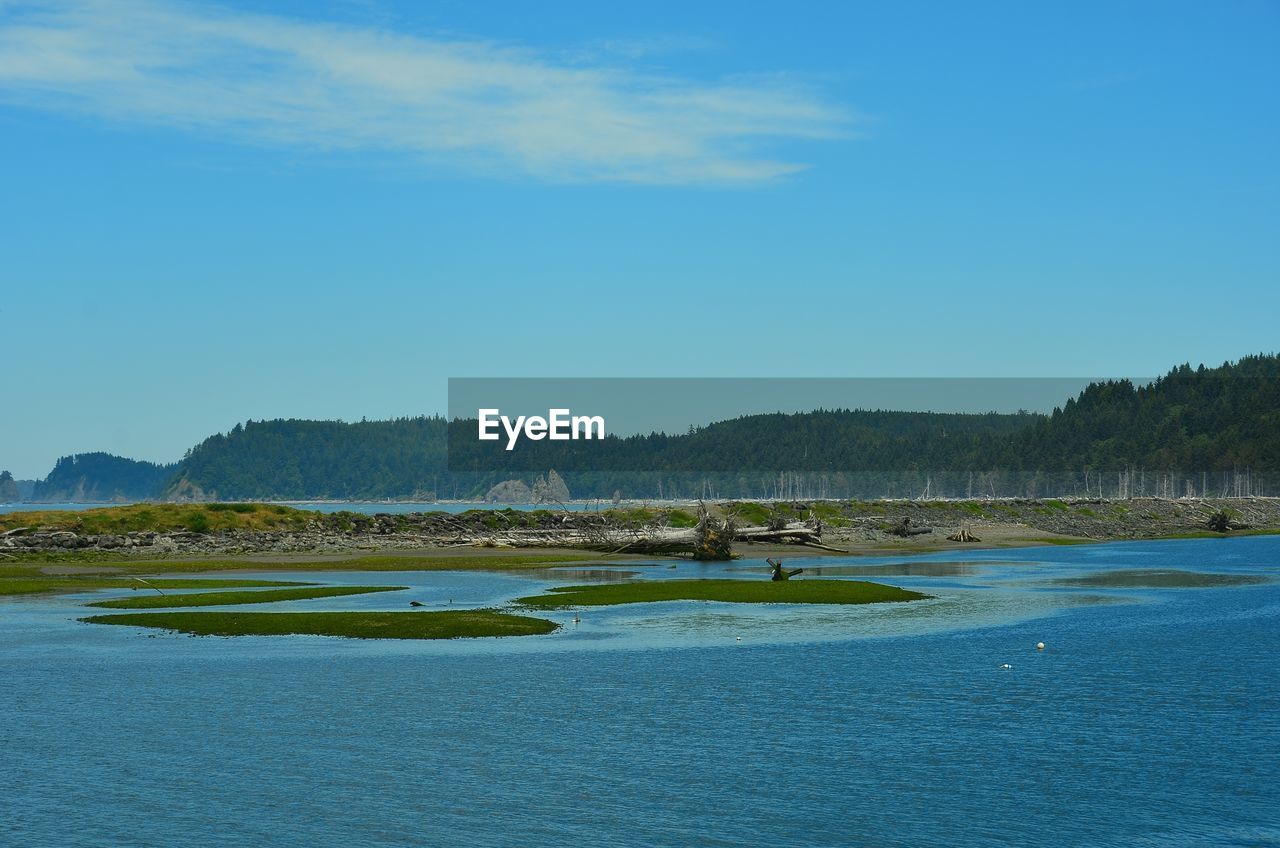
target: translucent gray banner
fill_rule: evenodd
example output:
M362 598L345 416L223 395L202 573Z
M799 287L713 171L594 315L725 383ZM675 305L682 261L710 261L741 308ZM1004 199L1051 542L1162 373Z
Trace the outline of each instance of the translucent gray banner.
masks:
M1091 454L1068 438L1075 424L1105 418L1118 427L1140 427L1136 421L1124 424L1103 407L1128 414L1150 389L1148 379L1052 378L454 378L449 381L449 470L462 472L547 471L662 473L684 472L879 471L929 470L937 473L999 469L1042 471L1078 470L1088 463L1126 469L1145 461L1150 451L1141 432L1120 433L1127 453ZM1086 404L1101 411L1084 417L1079 410Z

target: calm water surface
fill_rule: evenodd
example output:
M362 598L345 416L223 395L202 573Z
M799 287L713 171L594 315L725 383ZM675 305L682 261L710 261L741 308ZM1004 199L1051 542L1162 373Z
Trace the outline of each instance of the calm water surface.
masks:
M620 607L553 614L566 628L547 637L426 643L290 638L196 638L77 623L86 596L0 602L0 845L270 845L277 846L506 845L675 846L782 845L1280 846L1280 583L1210 588L1072 588L1053 580L1114 570L1167 569L1280 578L1280 539L1259 537L934 555L905 559L788 560L788 565L833 569L930 592L934 600L841 609L682 603ZM493 605L558 584L592 579L578 568L564 573L322 574L326 582L408 584L409 592L280 604L295 609L406 609L410 598L442 608ZM640 579L709 575L761 579L761 575L713 565L640 567Z

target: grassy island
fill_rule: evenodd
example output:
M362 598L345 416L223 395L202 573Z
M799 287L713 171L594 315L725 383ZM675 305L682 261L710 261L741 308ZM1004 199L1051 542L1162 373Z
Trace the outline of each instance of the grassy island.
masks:
M433 612L321 612L310 613L272 612L168 612L101 615L80 619L90 623L158 628L197 635L248 636L316 635L368 639L443 639L534 635L550 633L559 627L556 623L542 619L487 610L462 610Z
M801 580L779 581L708 579L701 580L640 581L623 583L559 587L548 590L548 594L520 598L517 602L525 606L548 608L575 606L592 606L689 600L750 603L827 604L860 604L919 600L930 596L900 588L871 582L844 580Z
M171 595L150 594L134 597L113 599L87 604L91 607L115 609L152 609L251 604L333 597L403 590L407 588L402 586L340 586L336 587L311 587L271 590L234 591Z

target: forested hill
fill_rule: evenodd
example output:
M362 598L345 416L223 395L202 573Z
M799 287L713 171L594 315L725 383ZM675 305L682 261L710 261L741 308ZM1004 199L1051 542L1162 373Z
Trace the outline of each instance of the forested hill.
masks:
M212 436L188 452L163 494L170 497L241 499L298 499L317 498L347 500L390 498L410 499L449 495L446 462L446 420L441 416L352 423L300 420L251 421L227 433ZM458 496L471 496L469 489Z
M480 462L480 455L455 457L452 468L486 468L474 473L450 473L447 453L449 428L466 432L455 444L474 446L475 423L432 417L354 423L294 420L251 422L207 439L188 453L163 493L166 497L237 499L290 499L467 498L481 496L497 482L563 468L576 495L609 497L616 489L636 498L658 495L657 473L684 475L691 470L723 472L840 467L841 462L858 462L857 468L898 469L909 463L947 467L966 465L1037 419L1029 415L962 415L900 412L818 411L793 415L762 415L716 423L681 436L655 435L611 440L606 444L608 472L583 471L595 466L565 452L575 444L531 442L539 450L515 471Z
M999 467L1016 469L1093 467L1099 469L1119 469L1129 467L1193 471L1280 470L1280 356L1250 356L1217 368L1179 366L1149 385L1136 387L1128 381L1097 382L1014 440L1014 450L1001 455Z
M599 469L634 472L744 472L860 470L879 471L913 468L976 468L1010 444L1010 439L1045 417L1031 414L962 414L840 409L793 413L757 414L714 423L674 436L656 434L578 442L524 441L510 452L501 441L481 443L475 439L475 421L452 424L451 464L453 468L507 468L514 471L535 471L550 468L577 473Z
M175 465L161 465L127 459L100 452L61 457L45 480L35 482L32 500L55 502L106 502L115 500L128 501L157 497L176 469Z
M450 425L440 416L357 422L282 420L251 422L205 440L174 466L157 466L96 453L63 458L34 494L38 500L103 500L147 497L241 499L413 499L478 497L497 481L516 477L530 483L538 470L561 469L574 497L699 495L688 469L703 469L721 497L768 497L760 488L766 472L804 471L844 481L828 492L838 495L918 494L917 481L941 479L949 472L973 486L971 472L1021 472L1023 481L1037 472L1083 471L1090 472L1142 469L1148 472L1280 472L1280 357L1252 356L1215 368L1180 366L1146 387L1120 381L1095 383L1051 414L973 415L835 410L754 416L714 423L684 434L610 439L610 472L585 472L570 451L584 449L584 442L534 443L534 461L508 470L466 474L448 473L446 451ZM839 474L846 471L873 472L872 482L860 489ZM482 467L478 451L472 466L455 454L454 467ZM905 482L895 491L887 481L896 473ZM995 490L991 474L981 491Z

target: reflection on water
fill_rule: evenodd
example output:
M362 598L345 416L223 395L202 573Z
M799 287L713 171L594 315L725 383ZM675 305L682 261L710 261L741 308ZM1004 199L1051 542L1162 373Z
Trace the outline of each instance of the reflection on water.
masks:
M736 641L776 644L780 643L913 636L1009 624L1054 614L1073 603L1049 593L1035 593L954 591L915 602L859 605L817 605L727 604L692 602L623 606L611 622L616 629L668 645L686 641L709 643Z
M968 562L923 562L917 563L906 562L885 565L820 567L811 570L813 576L853 576L894 575L934 577L974 575L978 572L978 566Z
M592 582L624 582L638 575L637 571L617 569L584 569L562 568L549 568L541 573L547 578L555 581Z
M1052 580L1052 584L1061 586L1109 588L1203 588L1253 585L1269 582L1268 576L1253 574L1232 574L1160 569L1127 569L1102 572Z
M920 561L902 561L883 564L853 565L806 565L803 572L806 577L867 576L910 576L933 577L970 576L994 565L1011 566L1026 566L1035 564L1026 562ZM751 566L727 569L731 571L750 573L769 573L769 567Z

